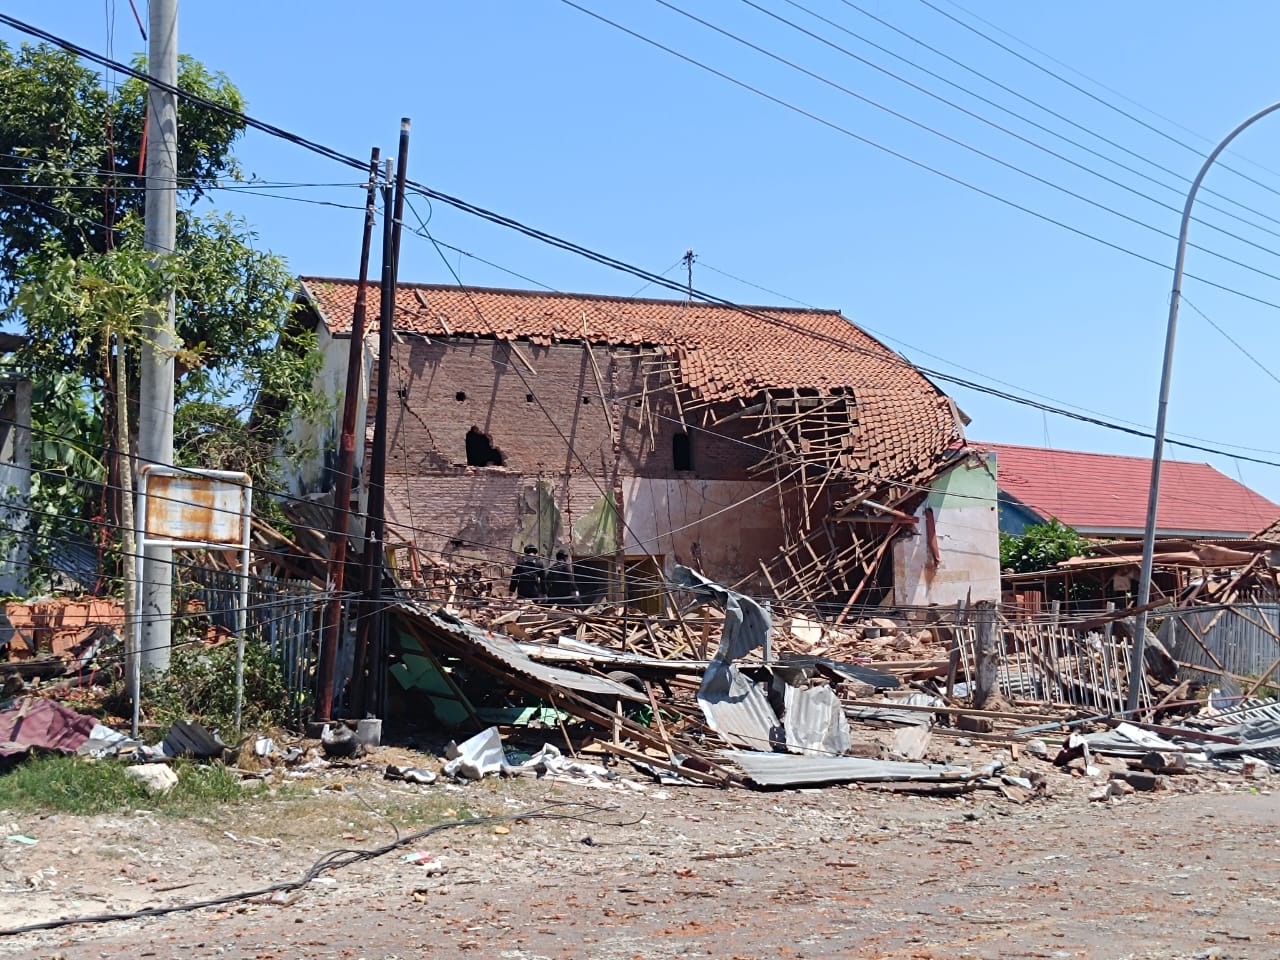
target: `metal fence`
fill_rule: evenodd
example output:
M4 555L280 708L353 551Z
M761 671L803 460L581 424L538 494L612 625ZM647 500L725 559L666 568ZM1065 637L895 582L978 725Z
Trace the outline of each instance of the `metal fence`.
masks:
M1232 696L1249 695L1265 686L1275 686L1275 674L1280 665L1280 604L1252 602L1220 607L1183 609L1167 616L1159 631L1159 636L1178 663L1185 678L1201 680Z
M1125 711L1128 686L1130 641L1109 625L1097 630L1083 629L1070 622L1007 620L1001 617L996 626L1000 655L996 681L1002 694L1011 701L1067 704L1109 713ZM962 690L972 690L976 628L967 610L938 625L952 631L957 660L956 679ZM1138 705L1147 706L1153 702L1144 672Z
M283 679L290 696L290 721L300 724L309 717L314 697L315 670L323 622L323 592L308 581L250 575L246 641L261 643L280 666ZM211 625L232 635L236 628L240 578L237 572L200 566L191 571L193 598L200 602Z

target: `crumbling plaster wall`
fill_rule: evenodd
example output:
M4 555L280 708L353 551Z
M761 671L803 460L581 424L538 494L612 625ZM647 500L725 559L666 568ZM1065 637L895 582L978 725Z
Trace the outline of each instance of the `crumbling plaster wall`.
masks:
M998 601L1000 594L999 537L994 456L970 455L933 482L927 496L915 513L918 518L915 532L896 541L893 546L894 602L901 606L951 605L963 599ZM932 510L939 557L936 565L930 553L926 510Z
M295 415L291 420L286 438L290 446L300 451L299 455L281 458L283 479L290 494L301 497L331 489L346 386L346 375L350 344L349 336L332 336L323 324L316 324L317 346L321 362L312 387L314 394L330 399L326 411L314 420ZM360 402L367 407L369 374L372 358L367 349L363 354L365 370L361 380ZM357 469L364 453L363 444L356 443Z
M617 473L624 501L624 552L661 555L668 570L676 562L693 564L709 576L731 582L758 570L758 560L774 555L781 541L778 504L766 481L749 478L747 468L761 456L741 422L714 433L691 430L693 471L675 470L672 439L682 428L666 374L649 373L648 418L641 402L645 365L637 349L593 347L594 366L583 345L514 345L536 374L505 343L469 338L408 338L395 349L391 388L387 490L388 520L427 551L506 564L528 536L533 488L542 483L563 519L562 544L570 539L568 531L604 497L613 500L615 452L608 411L617 411ZM472 425L484 432L503 455L503 466L467 467L464 437ZM606 398L618 398L602 405L598 369Z

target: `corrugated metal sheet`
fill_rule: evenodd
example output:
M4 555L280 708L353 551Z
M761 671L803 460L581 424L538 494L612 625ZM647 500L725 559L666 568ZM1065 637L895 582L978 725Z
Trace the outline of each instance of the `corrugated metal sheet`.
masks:
M516 673L554 687L559 687L589 694L597 694L647 703L647 698L628 687L609 679L534 661L523 652L517 643L507 637L486 631L471 623L446 613L431 610L403 601L395 607L399 615L412 619L427 633L445 633L454 641L462 641Z
M847 752L851 743L851 731L841 703L830 687L799 688L787 685L784 690L785 708L784 725L788 750L810 756L841 756Z
M761 786L799 786L848 782L965 782L986 774L970 768L950 765L877 760L853 757L805 757L788 754L756 752L728 751L721 754L742 769L752 781Z
M1178 660L1219 670L1217 659L1223 671L1245 677L1258 676L1271 667L1280 656L1280 643L1273 634L1280 634L1280 603L1256 603L1238 608L1223 609L1184 610L1169 616L1159 631L1159 638ZM1200 679L1233 695L1241 693L1239 684L1225 677L1184 668L1182 672L1189 678ZM1197 633L1204 643L1196 641Z
M783 740L781 725L762 685L753 682L739 671L736 666L716 660L707 668L697 699L709 726L723 737L730 744L751 750L766 749Z

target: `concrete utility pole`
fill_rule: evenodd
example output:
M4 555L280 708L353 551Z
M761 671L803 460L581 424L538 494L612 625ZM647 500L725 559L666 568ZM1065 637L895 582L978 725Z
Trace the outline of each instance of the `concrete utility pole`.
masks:
M142 330L138 463L173 464L175 305L173 290L148 318ZM162 255L174 252L176 243L177 179L177 97L152 85L148 91L144 244L147 251ZM172 549L148 547L142 563L142 603L138 614L142 619L141 664L143 671L167 671L169 665L172 604ZM177 83L177 0L150 0L148 72L157 82L174 87Z
M1207 157L1191 185L1183 210L1172 283L1158 402L1148 506L1144 535L1137 604L1138 610L1131 656L1126 712L1132 713L1137 710L1144 669L1144 658L1151 586L1163 450L1181 289L1192 208L1199 189L1209 169L1218 157L1241 132L1258 120L1280 109L1280 101L1259 111L1235 127Z

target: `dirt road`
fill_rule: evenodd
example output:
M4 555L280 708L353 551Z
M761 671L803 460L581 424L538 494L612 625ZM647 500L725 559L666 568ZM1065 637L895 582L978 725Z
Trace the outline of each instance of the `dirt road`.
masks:
M1088 784L1060 776L1049 799L1019 806L988 792L944 800L847 788L769 793L692 788L605 791L542 781L490 781L465 788L411 787L353 775L296 796L256 800L193 822L144 815L5 819L8 834L30 835L37 844L0 840L4 925L200 899L298 877L324 851L338 846L372 848L430 823L475 814L508 814L565 801L608 806L554 808L584 819L542 819L452 828L393 852L325 874L280 904L257 901L146 920L131 920L0 938L0 956L99 958L387 958L475 956L507 958L765 958L1277 957L1280 949L1280 804L1267 787L1238 780L1188 781L1171 791L1099 803L1086 800ZM401 859L412 852L436 857L424 867Z

